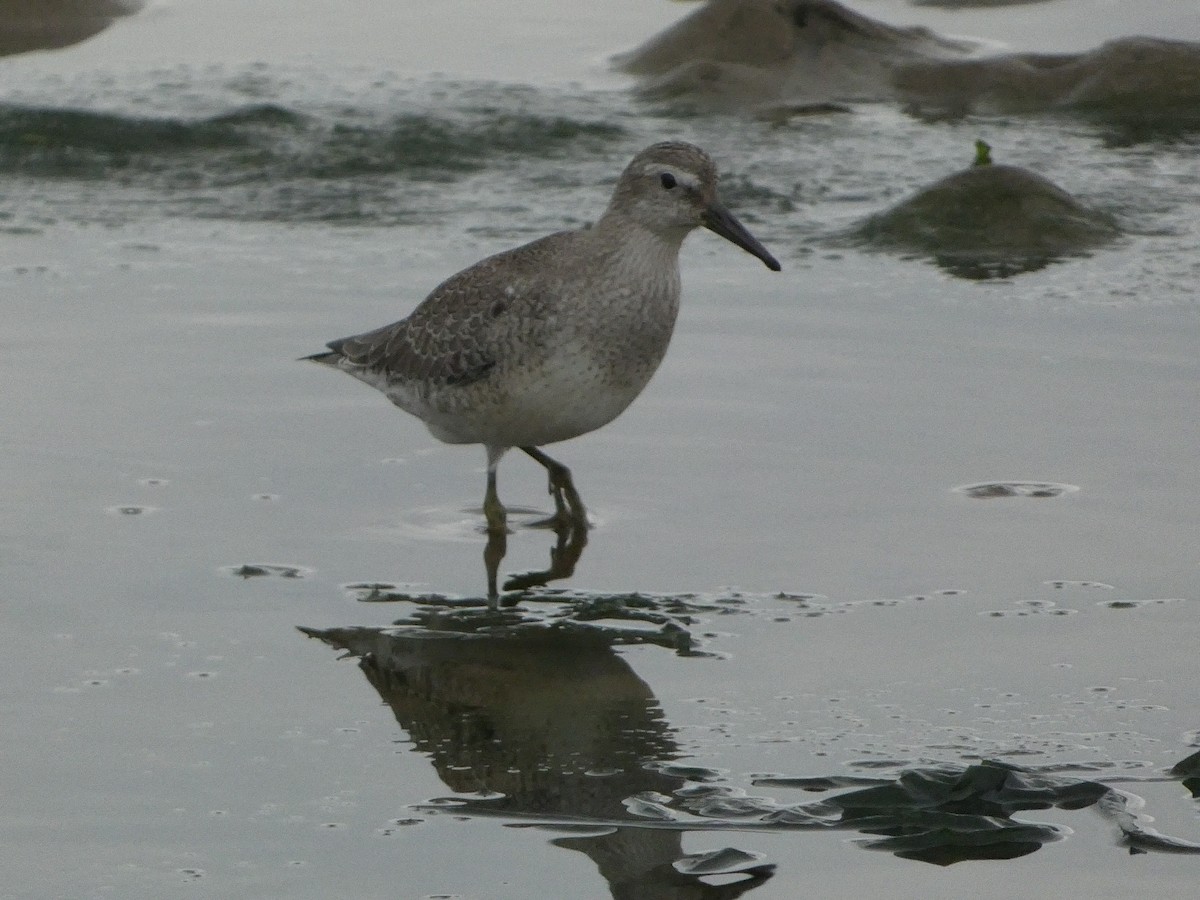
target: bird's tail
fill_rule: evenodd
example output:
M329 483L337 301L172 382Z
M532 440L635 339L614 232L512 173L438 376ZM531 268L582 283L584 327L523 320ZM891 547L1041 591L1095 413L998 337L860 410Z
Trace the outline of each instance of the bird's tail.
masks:
M326 351L316 354L299 358L299 361L311 361L327 365L336 366L340 354L333 351Z

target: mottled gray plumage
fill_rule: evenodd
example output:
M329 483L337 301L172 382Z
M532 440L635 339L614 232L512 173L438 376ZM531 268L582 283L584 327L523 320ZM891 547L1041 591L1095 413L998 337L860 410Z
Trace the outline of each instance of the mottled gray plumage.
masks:
M581 522L584 513L567 469L535 449L542 445L568 439L601 427L621 413L643 389L663 358L675 323L680 293L678 254L684 237L697 226L707 227L753 253L776 271L779 263L716 201L716 169L706 153L687 143L669 142L653 145L637 155L621 175L607 210L591 228L560 232L485 259L441 283L407 318L373 331L328 343L329 351L309 358L341 369L382 391L399 407L423 420L436 438L449 443L481 443L487 448L489 465L485 507L490 531L504 531L504 511L495 493L495 468L506 449L519 446L548 468L558 512Z

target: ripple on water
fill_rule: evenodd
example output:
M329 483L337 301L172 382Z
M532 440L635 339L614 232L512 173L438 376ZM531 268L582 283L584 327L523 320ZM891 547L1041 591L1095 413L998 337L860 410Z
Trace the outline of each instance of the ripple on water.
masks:
M105 512L111 515L118 516L135 516L151 514L158 511L159 507L137 504L120 504L106 507Z
M689 854L678 859L672 865L678 872L694 875L710 875L735 873L766 858L766 854L755 851L744 851L736 848L729 847L705 853Z
M224 566L219 570L225 574L241 578L246 580L259 577L275 577L289 579L301 579L311 576L314 570L308 567L276 564L244 564L236 566Z
M1181 598L1130 599L1125 598L1117 600L1098 601L1096 605L1105 608L1119 610L1134 609L1151 605L1160 605L1178 602L1182 602Z
M412 585L406 586L382 582L355 582L343 585L342 589L355 601L365 603L411 603L420 606L432 606L455 607L465 605L478 605L482 600L466 600L440 593L417 591Z
M693 783L706 783L720 780L726 773L722 770L707 767L683 765L671 763L658 763L651 766L654 770L669 776L681 778Z
M484 527L481 509L461 509L449 506L411 507L402 511L399 519L391 523L378 526L375 530L390 537L424 541L446 541L458 543L476 543ZM508 507L510 518L537 512L523 507Z
M1060 497L1081 490L1078 486L1062 483L1038 481L990 481L959 486L953 489L955 493L961 493L973 499L990 499L1019 497L1039 499Z

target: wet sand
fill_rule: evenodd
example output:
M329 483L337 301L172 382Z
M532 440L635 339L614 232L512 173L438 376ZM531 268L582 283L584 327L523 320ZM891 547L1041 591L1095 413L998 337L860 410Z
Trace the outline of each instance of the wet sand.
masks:
M793 107L857 101L896 101L923 117L960 117L973 113L989 114L1082 111L1099 118L1159 117L1193 121L1200 75L1200 42L1152 36L1143 33L1121 34L1082 52L1022 52L980 40L950 37L923 26L896 26L833 0L712 0L615 61L620 69L638 78L638 90L648 99L683 104L708 112L768 112Z

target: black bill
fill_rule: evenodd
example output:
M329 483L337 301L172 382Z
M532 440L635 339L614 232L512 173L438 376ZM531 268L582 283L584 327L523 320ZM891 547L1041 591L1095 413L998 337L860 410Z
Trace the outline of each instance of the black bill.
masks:
M758 258L772 271L781 271L781 265L742 224L735 216L718 203L713 202L702 215L703 226L730 241Z

